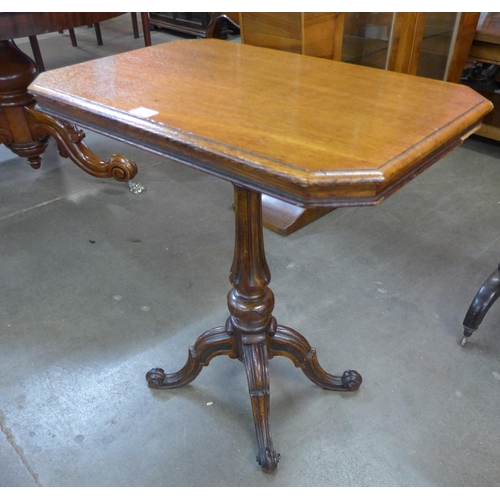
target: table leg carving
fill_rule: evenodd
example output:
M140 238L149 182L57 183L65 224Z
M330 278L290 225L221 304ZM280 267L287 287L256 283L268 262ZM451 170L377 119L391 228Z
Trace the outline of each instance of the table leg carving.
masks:
M245 366L259 450L257 460L265 473L273 472L277 467L280 456L274 449L271 438L270 419L270 385L268 369L267 338L271 327L274 323L272 312L274 308L274 294L268 287L271 278L265 255L263 235L261 194L257 192L235 186L235 211L236 217L234 258L230 274L230 281L233 287L228 294L228 307L230 314L228 321L228 330L234 332L238 346L238 356Z
M270 423L270 383L268 360L274 356L286 356L304 371L305 375L316 384L328 390L349 391L357 389L363 380L355 370L348 370L341 376L334 376L325 372L318 363L315 351L303 336L290 328L278 326L272 314L274 307L274 294L268 286L270 279L270 272L265 258L262 217L262 202L260 193L235 185L235 244L233 261L230 274L230 281L233 286L228 295L228 307L230 315L225 326L206 331L189 350L188 361L180 371L168 375L160 368L151 369L146 376L150 388L174 388L191 383L214 356L225 354L233 358L238 358L245 366L259 450L257 460L264 472L270 473L276 470L280 456L275 450L272 442Z
M50 135L57 143L60 155L65 158L69 158L79 167L87 173L95 177L104 178L113 177L116 181L129 182L137 173L137 166L133 161L120 155L114 154L106 161L100 159L88 148L84 141L85 133L74 125L65 121L51 117L34 109L34 105L25 106L25 112L33 138L39 141L46 141Z
M301 334L290 328L278 325L269 340L269 357L280 356L284 356L292 360L295 366L301 368L304 373L312 382L321 387L328 390L339 391L352 391L358 389L362 382L362 377L356 370L346 370L342 376L338 376L332 375L323 370L318 361L316 351Z
M245 366L256 432L257 439L259 447L259 454L256 458L263 471L269 473L276 470L280 456L274 449L271 438L270 419L270 385L268 365L268 359L266 343L266 335L260 336L251 335L242 337L243 362Z
M22 52L12 40L0 40L0 142L20 157L26 158L32 168L39 168L41 164L41 155L46 149L50 136L55 139L62 157L71 159L74 163L92 176L104 178L112 177L117 180L128 183L130 190L135 193L144 192L144 187L136 183L131 183L131 179L137 174L137 166L133 161L120 155L112 155L108 161L101 160L89 149L83 141L85 134L75 126L62 120L58 120L36 110L34 97L27 91L28 86L35 78L39 72L37 66L27 55Z
M219 355L227 355L234 358L236 357L236 351L234 339L231 335L227 334L225 326L214 328L203 333L197 340L193 346L189 348L188 359L184 367L176 373L170 374L165 374L164 370L160 368L155 368L149 371L146 375L146 379L150 388L157 389L166 389L180 387L188 384L196 378L204 366L208 366L210 360Z

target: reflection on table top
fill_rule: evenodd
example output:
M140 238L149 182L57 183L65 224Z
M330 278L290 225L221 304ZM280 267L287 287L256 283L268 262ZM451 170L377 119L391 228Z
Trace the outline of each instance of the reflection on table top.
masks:
M321 206L363 205L377 203L451 149L461 144L462 139L477 127L483 115L491 110L491 102L465 86L246 45L211 39L170 42L41 74L30 88L42 110L178 160L226 179L300 205ZM153 110L152 116L136 116L138 107Z

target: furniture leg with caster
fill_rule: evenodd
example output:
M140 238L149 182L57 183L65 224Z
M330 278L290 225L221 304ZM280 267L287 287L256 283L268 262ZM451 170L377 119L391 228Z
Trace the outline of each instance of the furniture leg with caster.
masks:
M482 322L486 314L498 298L500 295L500 264L488 278L480 288L472 302L467 312L463 322L463 326L464 330L461 345L465 346L467 340L478 328Z

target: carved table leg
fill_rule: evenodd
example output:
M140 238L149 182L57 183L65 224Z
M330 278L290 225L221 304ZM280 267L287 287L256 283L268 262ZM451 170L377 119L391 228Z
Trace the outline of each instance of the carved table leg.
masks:
M362 378L360 374L354 370L346 370L342 376L334 376L324 371L317 360L316 350L310 346L308 342L302 335L290 328L278 325L269 340L269 356L273 357L278 355L287 357L293 361L295 366L301 368L306 376L315 384L327 390L340 391L352 391L358 389L362 382Z
M316 384L328 390L349 391L357 389L363 380L355 370L346 371L342 376L334 376L327 373L320 367L314 350L303 336L291 329L277 325L272 313L274 306L274 295L268 285L271 280L264 249L261 194L235 185L235 243L234 256L230 274L230 281L233 287L228 294L228 307L230 315L224 327L219 327L204 333L189 350L188 361L180 371L167 376L161 368L152 369L145 375L150 388L172 388L187 384L194 380L201 370L214 356L225 354L242 361L246 371L259 451L257 459L263 471L269 473L276 469L280 458L272 443L270 424L270 387L268 360L274 356L280 355L288 357Z
M162 368L155 368L149 371L146 375L146 379L150 388L158 389L163 388L174 388L186 385L193 381L198 375L203 367L208 365L211 359L216 356L225 354L236 359L236 349L233 337L227 334L226 327L218 327L207 331L198 338L194 346L189 348L188 359L184 367L176 373L166 375Z
M280 456L273 448L270 425L270 387L268 369L267 336L273 323L274 295L268 287L270 280L270 273L265 257L262 223L262 206L260 193L235 186L235 207L236 219L234 256L229 280L233 286L228 295L228 305L230 316L228 323L238 339L239 357L245 365L259 449L257 459L263 471L269 473L276 469Z
M32 104L24 107L27 120L33 137L40 141L46 141L50 135L57 143L60 155L65 158L69 158L79 167L87 173L95 177L104 178L113 177L116 181L129 182L137 173L137 166L133 161L114 153L108 161L104 161L97 157L84 143L85 133L74 125L65 121L54 118L34 109L34 105Z
M78 166L91 175L103 178L112 177L120 181L130 183L138 171L134 162L120 155L112 155L109 161L103 161L90 151L83 141L85 134L73 125L61 120L57 120L35 109L35 99L27 90L30 83L34 80L38 73L36 65L27 55L22 52L12 40L0 40L0 142L19 156L27 158L28 163L34 168L39 168L41 164L41 155L46 149L49 137L53 137L57 143L61 156L69 158ZM140 192L145 189L141 186L128 184L132 192Z
M467 338L471 336L474 331L478 329L486 314L490 308L500 295L500 263L497 268L488 278L477 293L470 306L463 321L464 335L461 342L462 347L466 344Z

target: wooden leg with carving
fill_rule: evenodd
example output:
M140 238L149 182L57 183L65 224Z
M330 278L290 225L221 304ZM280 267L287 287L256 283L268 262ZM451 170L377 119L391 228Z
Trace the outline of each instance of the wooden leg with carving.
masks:
M149 371L146 375L146 379L150 388L157 389L165 389L181 387L190 383L198 376L204 366L208 366L210 360L219 355L227 355L236 359L236 350L234 338L226 332L226 327L218 327L207 331L200 336L192 347L189 348L188 359L184 367L176 373L166 374L162 368L155 368Z
M356 370L345 370L342 376L338 376L332 375L323 370L317 359L316 351L301 334L290 328L278 325L275 330L275 333L271 334L269 340L269 357L280 356L284 356L292 360L295 366L301 368L306 376L315 384L327 390L340 391L352 391L358 389L362 382L362 377Z
M275 450L272 443L270 424L270 386L268 370L267 338L270 327L273 323L274 295L268 287L270 280L270 273L265 256L263 236L261 194L235 185L235 246L233 262L230 275L230 281L233 286L228 295L228 306L230 314L227 327L237 337L239 358L245 365L259 451L256 459L265 473L272 473L277 467L280 456Z
M267 473L273 472L277 467L280 458L280 454L276 452L272 443L270 424L270 386L267 351L265 337L253 339L251 335L249 338L242 337L243 358L243 362L245 366L256 432L257 439L259 447L259 453L256 458L263 471Z
M277 325L272 313L274 306L274 295L269 287L270 275L264 249L261 194L235 185L235 240L234 255L230 275L231 289L228 294L228 307L230 315L225 326L210 330L202 335L190 350L187 363L179 372L168 375L160 368L150 370L146 376L150 388L173 388L191 383L214 356L225 354L240 360L245 367L259 450L257 460L264 472L270 473L276 470L280 456L274 448L271 437L270 418L270 381L267 361L274 356L281 355L290 358L316 384L328 390L349 391L357 389L362 381L361 376L353 370L346 371L341 377L328 374L320 367L314 350L303 336L291 329Z
M69 158L79 167L87 173L95 177L104 178L113 177L116 181L129 182L137 173L137 166L133 161L120 155L113 154L108 161L104 161L97 157L84 143L85 133L74 125L47 115L36 110L33 104L25 107L25 112L33 138L39 141L46 141L49 136L54 138L58 146L60 155L65 158Z
M27 55L22 52L12 40L0 40L0 142L20 157L24 157L33 168L39 168L41 164L41 154L45 151L50 137L55 139L62 157L71 159L74 163L92 176L104 178L112 177L117 180L127 183L132 192L138 193L145 189L141 186L131 182L137 172L137 167L134 162L120 155L112 155L108 161L100 160L84 143L85 134L73 125L64 121L55 119L35 110L35 98L26 90L39 72L37 66Z

